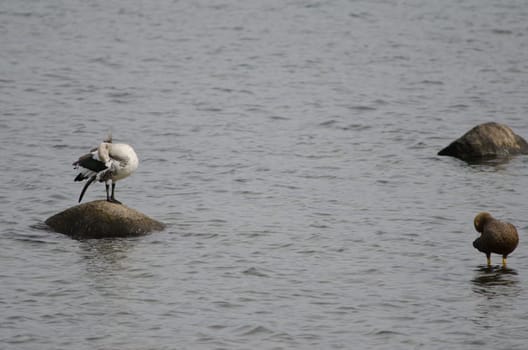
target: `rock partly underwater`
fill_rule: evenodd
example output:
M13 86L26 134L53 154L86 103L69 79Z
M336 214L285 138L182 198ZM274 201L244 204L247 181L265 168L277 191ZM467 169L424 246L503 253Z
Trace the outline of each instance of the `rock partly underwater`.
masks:
M98 200L71 207L49 218L44 222L56 232L62 233L77 239L92 238L123 237L140 236L155 231L163 230L165 226L163 223L157 221L134 209L128 207L122 204L113 203L105 200Z

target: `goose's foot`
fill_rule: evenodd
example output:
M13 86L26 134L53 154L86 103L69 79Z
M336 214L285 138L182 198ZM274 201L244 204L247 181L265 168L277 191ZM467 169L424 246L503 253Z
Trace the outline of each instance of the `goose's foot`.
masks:
M116 199L111 197L112 198L107 198L107 201L112 203L121 204L122 204L121 202Z

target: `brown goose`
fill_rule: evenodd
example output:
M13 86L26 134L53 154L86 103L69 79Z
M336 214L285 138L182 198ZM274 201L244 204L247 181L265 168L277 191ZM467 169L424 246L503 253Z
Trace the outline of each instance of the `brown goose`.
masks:
M481 212L474 218L474 225L476 230L482 235L473 242L473 246L481 252L486 253L487 265L491 267L491 253L502 254L502 265L506 267L506 257L517 247L519 240L517 230L512 224L495 219L488 212Z

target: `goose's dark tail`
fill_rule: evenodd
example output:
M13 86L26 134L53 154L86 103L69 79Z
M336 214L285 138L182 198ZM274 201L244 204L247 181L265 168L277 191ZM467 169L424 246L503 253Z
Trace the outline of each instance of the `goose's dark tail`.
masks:
M92 182L95 181L96 177L96 175L93 175L87 182L84 186L80 195L79 199L79 203L80 203L87 189Z

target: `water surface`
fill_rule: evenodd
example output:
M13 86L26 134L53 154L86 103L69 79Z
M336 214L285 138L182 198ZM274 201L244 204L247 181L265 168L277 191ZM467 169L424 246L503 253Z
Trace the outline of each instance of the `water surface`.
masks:
M510 125L519 135L528 136L528 26L528 10L523 2L465 1L167 1L62 2L52 1L4 1L0 6L0 150L3 160L0 221L0 343L2 349L350 349L472 349L476 348L525 349L528 313L525 236L528 224L525 213L528 158L518 157L505 162L473 164L436 156L438 151L474 125L492 120ZM115 140L133 144L141 160L138 172L117 185L117 199L169 225L165 231L140 238L78 241L41 229L46 218L76 203L81 187L70 164L104 138L111 129ZM520 246L509 259L509 269L485 268L485 257L470 245L477 235L472 226L473 216L483 209L515 224L520 232ZM84 200L104 198L104 185L91 186Z

